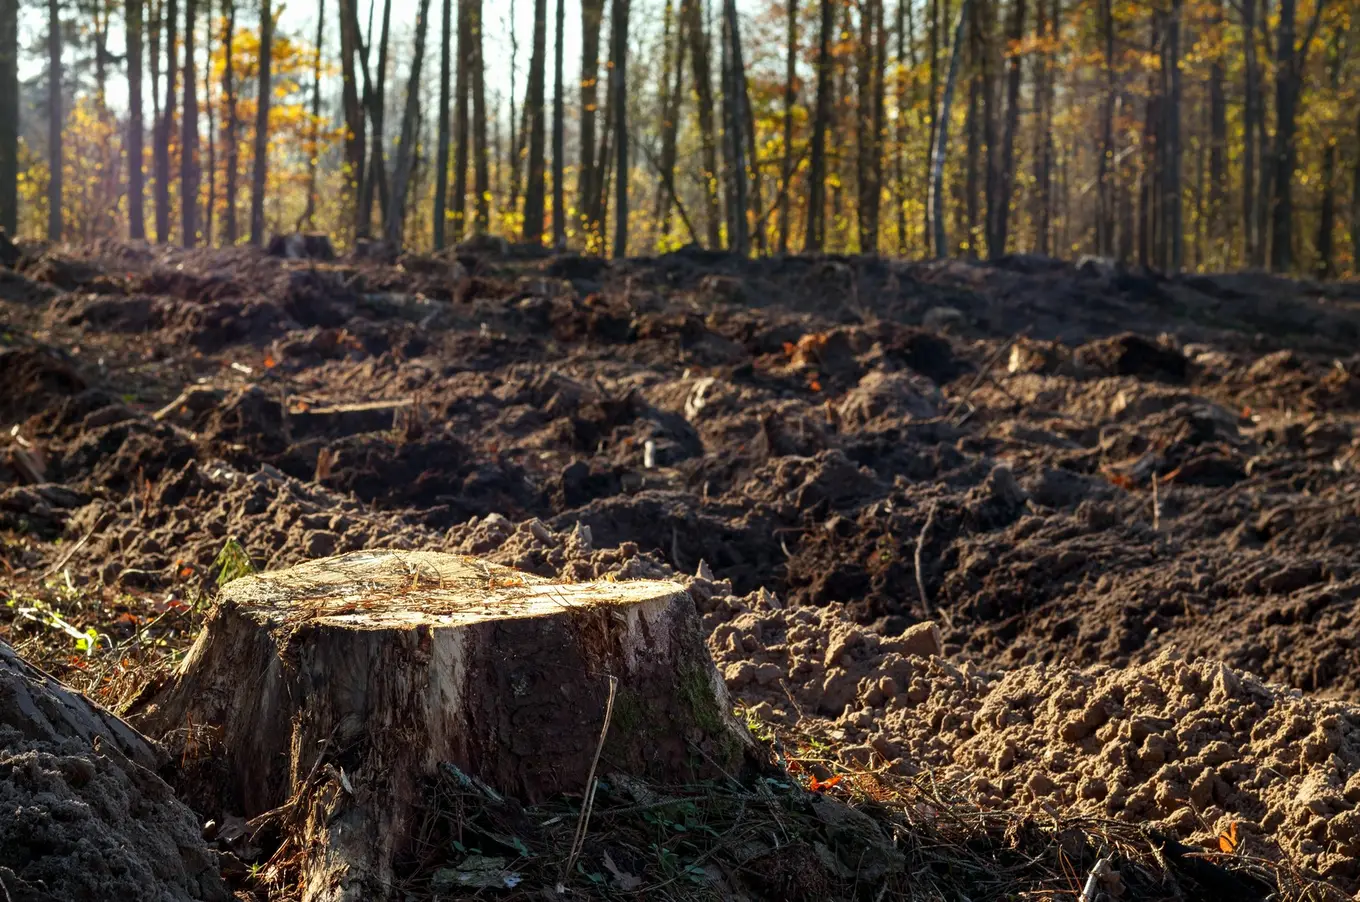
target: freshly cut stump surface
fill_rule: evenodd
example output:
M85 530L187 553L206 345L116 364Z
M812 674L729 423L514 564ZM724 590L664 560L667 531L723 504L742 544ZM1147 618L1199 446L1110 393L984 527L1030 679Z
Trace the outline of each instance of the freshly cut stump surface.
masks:
M678 783L740 771L751 747L749 736L731 715L726 690L707 653L694 603L682 587L672 582L636 581L561 584L468 557L424 552L366 551L232 581L183 664L165 685L150 688L134 709L135 722L195 765L206 804L251 818L286 805L299 814L292 830L303 837L303 898L310 900L380 898L391 890L394 858L410 839L422 781L448 763L506 795L531 803L562 793L585 793L599 752L598 774L619 773Z

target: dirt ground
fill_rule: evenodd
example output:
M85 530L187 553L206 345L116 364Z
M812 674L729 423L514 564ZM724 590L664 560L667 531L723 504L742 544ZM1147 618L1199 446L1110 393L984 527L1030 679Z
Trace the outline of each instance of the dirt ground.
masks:
M0 638L113 705L128 696L151 629L162 652L181 646L228 537L264 568L366 547L453 549L565 579L684 575L704 614L714 658L754 723L820 737L845 766L961 783L978 806L1089 815L1141 825L1217 853L1286 862L1339 898L1360 898L1360 561L1360 285L1296 283L1260 274L1179 277L1021 256L990 265L831 258L744 260L696 251L618 262L529 254L404 257L397 266L276 260L251 250L185 252L110 244L51 253L31 246L15 272L0 272ZM110 647L137 654L108 662Z

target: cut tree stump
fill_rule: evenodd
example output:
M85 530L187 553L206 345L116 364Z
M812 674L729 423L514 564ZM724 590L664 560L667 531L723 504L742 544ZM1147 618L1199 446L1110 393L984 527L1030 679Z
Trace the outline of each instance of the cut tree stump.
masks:
M584 794L595 774L620 773L666 782L690 782L745 770L754 746L732 714L725 687L710 661L694 603L680 584L637 580L563 585L468 557L424 552L369 551L315 561L287 570L243 578L229 584L188 656L166 684L150 688L134 707L134 722L179 752L221 808L251 818L283 808L294 813L286 830L301 846L303 900L384 899L392 889L393 861L411 839L424 782L447 764L517 800L533 804L559 794Z

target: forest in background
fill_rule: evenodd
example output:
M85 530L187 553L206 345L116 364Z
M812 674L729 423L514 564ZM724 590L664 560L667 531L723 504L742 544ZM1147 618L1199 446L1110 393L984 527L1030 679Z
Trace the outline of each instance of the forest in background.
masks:
M1360 252L1360 49L1352 32L1353 0L746 0L579 0L580 58L564 59L564 0L417 0L413 26L393 27L393 0L319 0L309 30L282 31L276 0L22 0L25 14L45 16L45 34L20 46L20 0L0 0L0 227L17 236L75 241L126 237L193 246L259 243L275 232L322 230L343 247L369 237L417 250L439 249L476 232L612 255L668 250L691 243L749 254L813 251L991 258L1020 251L1065 257L1095 254L1173 271L1255 268L1325 277L1355 273ZM509 34L509 85L488 85L485 28L513 2L534 5L531 32ZM20 61L43 66L20 83Z

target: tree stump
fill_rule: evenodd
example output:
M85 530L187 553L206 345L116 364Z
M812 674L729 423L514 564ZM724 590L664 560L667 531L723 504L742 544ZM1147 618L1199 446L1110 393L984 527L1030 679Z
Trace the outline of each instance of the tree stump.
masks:
M393 881L393 861L410 838L423 781L446 762L506 795L531 804L561 793L585 793L593 775L619 772L667 782L688 782L743 770L753 744L732 714L725 687L710 661L693 601L678 583L645 581L560 584L463 556L422 552L370 551L330 558L230 582L187 658L166 685L150 688L134 708L136 724L167 741L187 761L222 762L202 772L220 806L250 818L284 805L303 812L292 829L303 838L303 899L352 900L386 897Z

